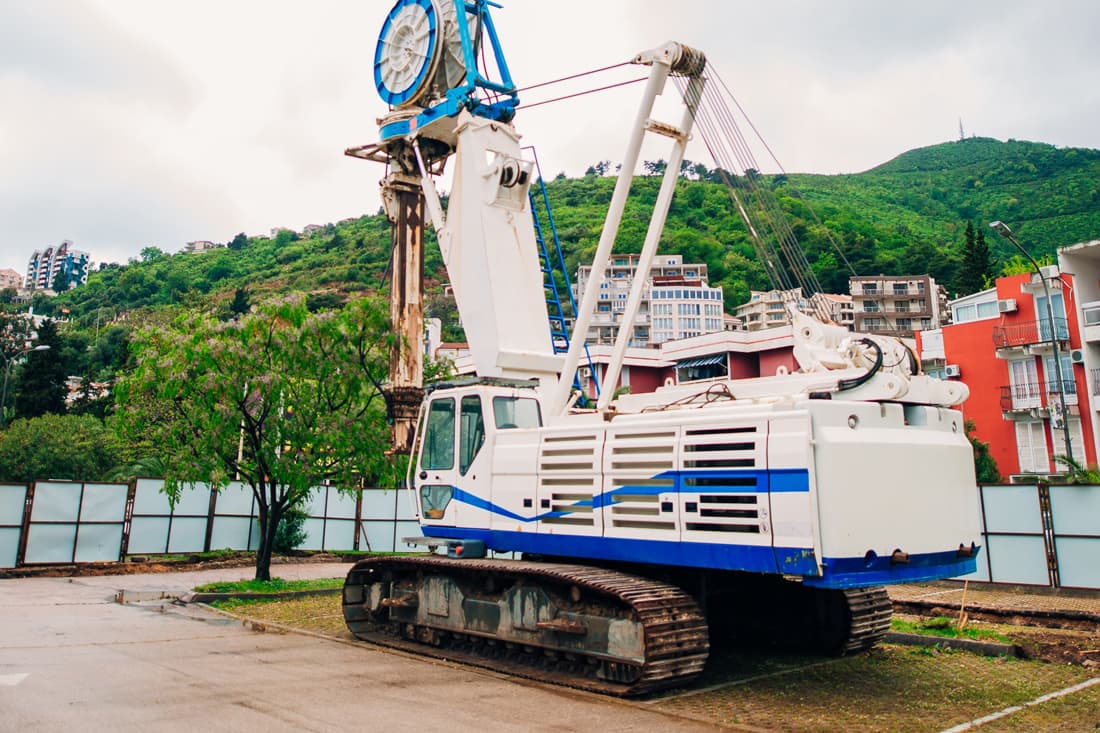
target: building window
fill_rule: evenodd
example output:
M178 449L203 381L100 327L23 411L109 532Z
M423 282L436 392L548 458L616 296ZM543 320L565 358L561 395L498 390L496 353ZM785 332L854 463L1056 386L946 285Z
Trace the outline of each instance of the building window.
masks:
M874 313L879 311L879 306L875 301L865 300L863 303L863 309L865 312Z
M893 293L896 295L907 295L909 290L908 285L903 283L895 283L893 286Z

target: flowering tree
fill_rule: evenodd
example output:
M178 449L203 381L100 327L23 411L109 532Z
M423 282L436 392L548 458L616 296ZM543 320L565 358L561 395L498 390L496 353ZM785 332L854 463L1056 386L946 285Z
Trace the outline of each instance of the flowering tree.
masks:
M185 315L170 328L145 329L133 339L137 368L117 386L118 426L124 438L143 440L156 451L166 471L166 492L174 499L188 482L206 481L218 488L237 478L250 486L257 502L260 537L256 563L256 579L269 580L271 555L277 526L288 509L299 505L325 480L350 490L364 480L392 486L399 469L385 455L389 437L381 385L387 371L391 338L386 306L370 299L357 300L341 310L311 314L300 297L261 306L233 321L223 322L208 314Z

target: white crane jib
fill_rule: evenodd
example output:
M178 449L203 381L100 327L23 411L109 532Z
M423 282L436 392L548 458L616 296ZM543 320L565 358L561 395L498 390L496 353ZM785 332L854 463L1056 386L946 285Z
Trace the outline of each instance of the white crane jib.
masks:
M612 397L640 305L650 266L654 258L673 194L704 82L705 57L701 52L673 41L635 56L634 63L651 66L651 71L639 110L632 130L592 265L592 274L578 307L572 336L560 377L546 405L547 414L559 414L567 410L574 372L577 368L600 288L619 228L645 133L651 132L672 138L673 144L659 194L655 203L645 241L622 317L612 356L601 387L597 409L606 409ZM650 119L656 97L662 93L669 75L673 71L689 76L691 81L684 96L684 113L678 127Z

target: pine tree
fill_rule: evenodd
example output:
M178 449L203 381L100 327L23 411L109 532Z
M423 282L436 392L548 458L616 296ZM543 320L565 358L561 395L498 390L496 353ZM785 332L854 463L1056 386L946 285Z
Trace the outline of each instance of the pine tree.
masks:
M960 265L955 285L956 289L961 296L977 292L987 287L992 276L992 266L989 248L985 240L984 231L979 228L976 232L972 221L967 221Z
M39 417L45 414L60 414L65 413L66 377L62 351L62 338L58 332L56 324L51 320L46 320L37 327L38 345L50 346L48 350L30 352L21 368L14 401L16 417L30 418Z

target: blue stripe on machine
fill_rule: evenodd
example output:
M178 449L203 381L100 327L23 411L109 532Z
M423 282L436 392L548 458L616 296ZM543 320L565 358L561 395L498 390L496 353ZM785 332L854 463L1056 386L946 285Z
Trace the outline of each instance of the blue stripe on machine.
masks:
M779 573L802 576L806 584L826 588L854 588L959 576L974 572L978 555L960 558L955 551L910 555L908 563L891 565L888 557L878 559L869 564L865 558L826 558L823 562L824 574L819 576L813 549L651 540L430 526L423 526L426 536L453 539L479 539L495 551L568 556L604 560L767 573Z
M619 561L741 570L752 572L777 572L776 551L769 545L737 545L616 538L609 537L475 529L431 526L423 526L423 530L426 536L453 539L477 539L485 542L486 546L498 551L570 556ZM815 574L817 570L812 551L799 548L783 551L791 556L803 558L799 565L782 571L794 574Z
M600 509L612 505L617 495L649 496L664 493L730 493L809 492L809 478L807 469L799 469L666 471L651 478L655 480L668 480L672 482L671 486L650 485L624 486L595 495L592 499L573 502L568 507ZM523 522L535 522L543 519L568 515L573 512L561 509L528 517L520 515L457 487L453 487L453 499L488 512ZM706 479L708 483L704 486L690 485L690 480ZM730 479L730 484L710 483L722 479Z

